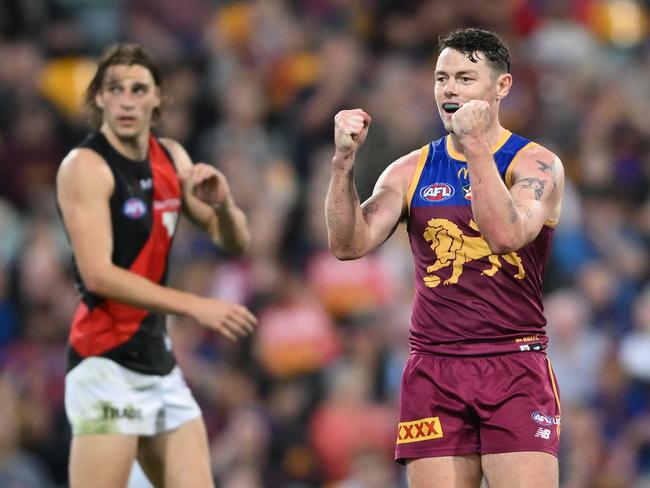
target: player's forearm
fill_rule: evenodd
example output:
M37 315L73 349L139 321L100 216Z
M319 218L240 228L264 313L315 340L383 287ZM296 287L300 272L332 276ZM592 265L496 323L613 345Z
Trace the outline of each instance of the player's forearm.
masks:
M87 289L93 294L138 308L153 312L158 312L181 315L190 315L192 304L198 297L192 294L157 284L135 273L112 264L108 264L104 266L93 266L93 272L82 273L82 278Z
M345 161L343 157L336 155L333 162L332 173L326 199L326 220L328 232L328 242L331 252L339 259L355 259L363 255L367 232L367 224L364 220L358 195L353 181L353 166L350 161Z
M482 144L467 144L464 148L470 174L472 197L472 209L475 220L483 236L493 252L498 254L507 253L517 249L524 244L524 233L519 211L499 173L489 148Z
M217 217L216 227L216 231L212 236L214 241L225 250L232 253L241 253L246 249L250 241L250 233L248 228L247 219L243 211L236 205L232 199L228 199L222 204L214 209Z
M204 203L188 198L186 203L188 211L187 216L197 225L207 233L215 244L230 253L236 254L245 250L251 240L246 217L242 210L230 199L218 206L213 207Z

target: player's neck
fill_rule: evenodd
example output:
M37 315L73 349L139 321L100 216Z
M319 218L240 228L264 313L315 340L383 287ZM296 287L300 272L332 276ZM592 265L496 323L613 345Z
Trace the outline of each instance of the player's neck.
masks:
M132 137L120 137L115 132L105 125L100 130L114 149L119 153L129 159L135 161L142 161L147 158L149 139L149 135L148 131L144 131L136 136Z
M494 148L499 146L499 144L509 132L508 130L503 127L499 124L496 124L494 128L490 129L487 133L485 141L490 148ZM464 155L464 149L458 138L454 133L450 133L450 139L452 146L453 150L460 154Z

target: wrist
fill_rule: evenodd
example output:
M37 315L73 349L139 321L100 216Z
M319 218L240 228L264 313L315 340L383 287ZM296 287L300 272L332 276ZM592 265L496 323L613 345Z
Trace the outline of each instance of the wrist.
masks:
M467 155L467 153L481 153L486 152L491 153L491 148L487 140L483 137L467 134L460 137L458 137L458 142L462 145L464 153Z
M179 315L185 316L195 320L197 319L195 312L199 307L199 303L202 298L200 296L192 294L193 293L183 292L184 296L182 300L179 301L180 308Z
M345 151L347 152L337 150L332 160L332 166L337 169L351 170L354 164L355 158L355 151Z

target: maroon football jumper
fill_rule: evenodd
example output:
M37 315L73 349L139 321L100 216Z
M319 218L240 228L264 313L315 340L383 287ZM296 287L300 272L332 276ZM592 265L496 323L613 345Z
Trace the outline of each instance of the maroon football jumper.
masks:
M542 301L542 281L551 246L554 222L547 222L534 240L522 248L506 255L494 255L474 222L471 207L471 189L466 159L454 151L449 136L424 146L409 189L407 228L414 260L416 287L409 337L411 353L405 367L402 383L400 417L397 434L396 459L522 451L542 451L557 455L560 426L559 396L553 372L544 352L547 344ZM512 170L522 149L535 143L508 131L492 150L497 167L506 186L510 187Z

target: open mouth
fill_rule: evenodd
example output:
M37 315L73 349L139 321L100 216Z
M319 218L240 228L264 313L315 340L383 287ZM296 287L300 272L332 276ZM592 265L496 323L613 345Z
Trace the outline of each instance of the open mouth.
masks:
M453 113L457 111L460 107L460 104L456 103L444 103L442 106L443 110L448 113Z

